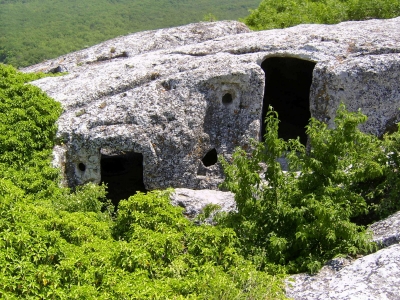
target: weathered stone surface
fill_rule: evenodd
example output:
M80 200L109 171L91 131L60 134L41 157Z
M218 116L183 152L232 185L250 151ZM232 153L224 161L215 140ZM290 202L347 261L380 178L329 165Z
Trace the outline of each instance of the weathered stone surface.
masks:
M194 190L183 188L177 188L171 196L171 204L183 207L185 210L184 214L190 218L193 218L199 215L207 205L211 204L220 206L220 209L217 211L227 212L232 211L236 209L236 205L234 199L234 194L230 192L217 191L213 190Z
M371 20L363 22L348 22L335 25L302 25L286 29L255 32L248 32L244 25L237 22L200 23L169 29L135 34L120 38L25 69L25 71L66 69L70 74L60 77L40 79L34 83L63 105L64 112L58 123L59 144L54 154L66 156L55 159L62 168L69 185L82 184L89 181L100 182L102 154L117 155L128 152L141 153L143 157L143 182L147 189L178 187L201 189L216 188L223 176L219 163L212 164L216 160L215 153L229 157L235 147L249 148L249 139L259 139L262 122L262 111L269 103L263 100L263 95L273 89L282 96L281 106L289 111L289 123L285 125L289 133L303 130L304 125L290 123L291 119L308 119L301 114L308 111L315 117L331 124L338 106L341 100L352 110L360 109L370 117L363 130L380 135L399 120L400 94L400 17L389 20ZM265 76L262 63L272 57L288 58L288 63L282 64L284 83L271 83L267 77L281 76L278 69ZM296 103L298 95L291 91L301 85L304 75L310 76L310 93L306 103ZM304 74L302 69L289 69L290 65L296 65L300 59L315 63L312 74ZM297 58L293 64L289 58ZM207 152L211 158L205 159Z
M340 258L334 259L326 264L319 273L315 275L303 274L293 275L291 280L287 280L287 296L297 300L315 300L324 299L345 300L352 299L356 300L363 299L369 300L386 299L394 300L399 299L400 289L400 211L384 220L377 222L370 226L370 229L373 233L373 240L379 243L383 247L388 247L377 252L355 260Z
M393 244L400 243L400 212L397 213L385 219L375 223L370 226L370 229L373 233L373 240L379 244L383 247L387 247Z
M395 300L399 299L400 291L400 244L395 244L370 255L363 257L352 262L342 259L336 259L322 269L318 274L313 276L305 274L293 275L294 281L287 281L287 296L296 300L324 300L328 299L341 300L376 300L385 299Z
M223 21L217 22L190 24L185 26L140 32L115 38L94 46L62 56L58 58L25 68L24 70L28 72L49 72L53 73L64 72L81 72L81 66L88 64L94 64L100 62L111 61L120 58L125 58L134 56L140 54L163 49L169 49L180 46L198 43L224 36L234 34L251 32L244 24L234 21Z

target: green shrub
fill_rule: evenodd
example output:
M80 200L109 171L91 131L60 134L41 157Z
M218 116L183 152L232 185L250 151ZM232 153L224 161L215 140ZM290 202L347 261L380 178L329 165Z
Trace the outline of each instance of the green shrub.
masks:
M61 108L56 102L24 82L44 75L25 75L8 66L0 65L0 106L3 114L11 113L3 124L0 143L0 299L205 299L225 299L284 298L282 276L277 277L258 271L252 262L243 258L238 252L239 242L233 229L208 226L196 226L183 216L182 209L171 205L169 201L170 190L139 193L120 203L116 216L105 198L106 187L90 184L77 188L74 192L58 186L58 173L50 165L50 157L55 131L55 122ZM11 139L18 147L8 147ZM18 126L21 121L26 122L24 126ZM32 110L40 113L26 114Z
M257 9L250 10L250 14L242 20L250 27L255 30L262 30L276 28L283 28L306 23L332 24L350 20L363 20L375 18L392 18L400 15L400 2L397 0L381 0L377 1L369 0L342 0L340 1L334 0L263 0Z
M382 219L400 210L400 178L399 174L400 162L400 131L399 128L396 132L384 135L382 148L384 150L386 161L383 175L374 179L369 180L354 187L356 192L357 192L365 198L370 206L369 216L368 221L370 222Z
M198 227L183 217L181 207L172 207L168 196L171 191L156 191L145 194L139 193L120 203L114 229L114 238L121 241L121 250L117 253L116 264L128 272L146 274L147 278L156 279L163 278L167 285L169 293L163 294L165 296L179 295L202 298L225 299L247 299L255 295L273 295L276 299L283 297L280 291L281 285L280 281L265 273L256 271L254 266L237 253L238 241L235 232L229 228L222 228L204 225Z
M222 160L226 176L223 187L235 193L238 212L229 214L223 222L228 226L234 227L238 235L250 250L248 255L264 253L266 266L271 263L286 266L290 272L308 271L315 272L323 262L335 256L369 252L376 248L369 241L370 236L363 227L352 222L353 218L364 216L370 207L359 191L359 185L384 177L388 171L386 154L382 147L383 142L374 136L360 132L356 127L367 119L360 113L348 113L342 105L338 111L335 121L336 129L330 129L323 123L311 118L307 131L310 141L310 151L306 152L304 146L297 140L284 141L278 138L278 121L276 112L272 110L267 113L265 143L255 143L255 150L250 155L238 148L233 156L232 163ZM286 154L291 172L284 173L276 159ZM267 166L265 171L262 166L263 162Z

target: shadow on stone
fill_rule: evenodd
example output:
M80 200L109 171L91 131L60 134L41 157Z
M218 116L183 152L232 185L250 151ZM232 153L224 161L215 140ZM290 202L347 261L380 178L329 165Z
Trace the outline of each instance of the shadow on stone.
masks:
M127 199L138 191L146 192L145 186L143 180L143 156L141 153L129 152L123 152L115 154L107 153L108 154L101 153L101 181L108 186L108 192L107 197L111 200L116 208L121 200Z
M216 150L214 147L212 150L208 151L204 157L203 156L202 161L205 167L208 167L213 165L217 163L218 159L218 155Z
M311 116L309 106L309 96L313 70L315 66L314 62L288 57L272 57L264 60L261 66L265 73L265 88L263 104L262 121L261 129L262 139L264 142L265 128L264 122L266 114L270 105L277 111L280 122L278 131L279 137L286 140L291 139L296 139L299 135L301 143L305 145L307 142L307 136L305 132L305 128Z

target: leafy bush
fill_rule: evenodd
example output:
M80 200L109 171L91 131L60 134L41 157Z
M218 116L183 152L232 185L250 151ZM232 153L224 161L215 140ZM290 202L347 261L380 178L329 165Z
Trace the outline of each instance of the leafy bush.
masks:
M379 217L389 214L400 207L398 196L400 132L385 136L382 140L359 131L356 127L367 118L360 113L348 113L342 105L337 113L335 130L313 119L307 129L310 140L309 152L298 140L284 141L278 138L278 118L272 109L267 115L267 129L264 143L255 143L253 153L249 154L239 149L234 153L232 164L222 161L227 175L224 186L234 192L238 210L220 218L217 226L197 225L184 218L181 208L171 206L169 199L170 190L140 193L120 202L116 216L106 199L106 187L91 184L77 188L75 192L58 186L58 172L51 167L49 159L55 131L54 125L61 107L47 96L24 82L44 75L26 75L0 64L1 79L0 100L1 113L10 115L2 126L0 146L0 298L11 299L216 299L284 299L282 278L286 272L316 271L325 260L341 254L367 253L375 248L364 227L351 222L372 213ZM283 155L287 156L291 170L285 174L276 160ZM199 224L215 209L211 207L199 219ZM34 144L27 144L21 136L21 130ZM41 111L27 117L24 110ZM8 147L9 140L15 141L16 147ZM26 126L17 125L26 121Z
M382 219L400 210L400 201L399 197L400 193L400 178L399 174L400 164L400 130L398 127L397 131L391 134L385 134L383 140L381 148L385 154L385 166L383 175L374 179L369 180L354 187L355 191L364 197L370 206L369 216L368 221L372 221Z
M342 0L340 1L334 0L263 0L257 9L250 11L250 15L242 20L251 28L255 30L262 30L276 28L283 28L306 23L310 23L333 24L348 20L364 20L374 18L392 18L400 15L400 2L397 0Z
M205 298L211 297L217 299L250 298L254 295L274 295L279 298L280 285L273 277L261 272L256 271L250 262L243 259L237 252L237 240L235 232L228 228L221 228L204 225L198 227L183 217L181 207L171 207L169 197L170 191L157 191L146 194L139 193L125 201L120 202L114 229L114 237L121 242L123 246L117 256L117 265L129 272L144 274L151 279L163 279L168 288L164 290L163 297L171 297L177 295Z
M8 66L0 65L0 101L1 113L8 116L2 126L0 146L0 299L205 299L246 299L263 298L284 299L282 278L258 271L252 262L243 258L238 252L239 242L233 229L208 226L197 226L185 219L181 208L173 207L169 202L170 191L141 193L120 202L116 217L105 198L106 187L90 184L77 188L74 192L58 186L58 172L51 168L49 158L56 128L54 124L60 111L59 104L25 82L45 75L25 75ZM16 147L8 147L10 140L15 142ZM32 143L25 143L26 136ZM27 121L23 127L18 124Z
M400 201L394 197L398 189L398 162L399 133L382 141L372 135L360 132L357 127L367 118L359 112L349 114L342 105L337 112L334 129L329 129L326 124L312 118L307 128L310 144L309 152L298 140L285 141L278 138L278 122L277 113L272 110L267 113L265 143L254 143L255 150L249 155L241 149L237 149L230 165L226 160L222 160L226 176L223 187L235 193L238 213L231 212L223 221L227 226L233 227L249 250L247 255L256 255L263 253L265 266L272 264L279 264L287 267L290 272L309 271L314 272L319 269L323 262L335 256L360 253L368 253L376 248L369 242L370 236L364 227L353 223L354 219L362 220L366 214L375 210L393 213L398 207ZM284 173L276 158L287 156L290 172ZM370 186L372 190L364 198L361 187ZM374 196L386 190L386 195L377 202ZM372 185L373 181L379 184Z
M55 130L55 121L58 117L60 113L60 105L46 96L39 88L29 85L25 85L26 82L37 78L43 77L43 75L19 75L13 67L2 66L0 69L0 117L2 121L0 125L0 162L13 165L26 163L36 151L51 147L52 146Z

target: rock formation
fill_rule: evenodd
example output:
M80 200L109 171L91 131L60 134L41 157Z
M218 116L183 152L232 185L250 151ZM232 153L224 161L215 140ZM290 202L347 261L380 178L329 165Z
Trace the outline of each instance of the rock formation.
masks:
M173 205L179 206L184 208L184 212L185 216L193 219L203 212L204 208L208 205L215 205L219 206L218 212L227 212L236 210L236 204L234 198L234 194L230 192L219 191L213 190L195 190L183 188L176 188L170 197L171 201ZM209 221L209 223L213 223L212 217Z
M336 258L330 261L315 275L305 274L297 274L286 280L286 295L292 299L297 300L359 300L363 299L370 300L399 300L400 289L400 212L380 221L373 224L369 227L373 234L373 239L382 249L372 254L357 259L351 258ZM221 211L230 211L235 209L234 195L229 192L202 190L176 189L171 196L171 203L185 208L185 215L193 219L200 214L206 205L211 204L221 205ZM204 221L213 224L211 218Z
M138 33L119 38L24 69L24 71L69 72L64 76L40 79L34 83L63 105L64 112L58 122L58 144L54 151L56 165L62 168L67 183L72 186L89 182L99 182L109 175L117 178L117 190L133 186L137 189L182 188L216 188L223 176L218 160L220 154L228 158L236 147L249 148L249 139L260 139L263 132L263 117L268 106L273 105L280 115L282 125L279 134L284 138L300 137L304 144L307 139L304 128L311 115L331 125L339 103L344 102L349 110L361 110L370 118L361 129L379 135L389 130L399 121L400 93L400 18L387 20L372 20L361 22L347 22L335 25L302 25L285 29L251 32L242 23L232 22L198 23L174 28Z
M386 219L378 222L370 226L374 237L374 241L378 242L382 247L388 247L356 260L351 260L343 258L338 258L331 261L316 275L300 274L293 276L292 279L287 281L287 296L295 300L330 300L348 300L352 299L357 300L361 299L370 300L395 300L399 299L400 289L400 211Z

